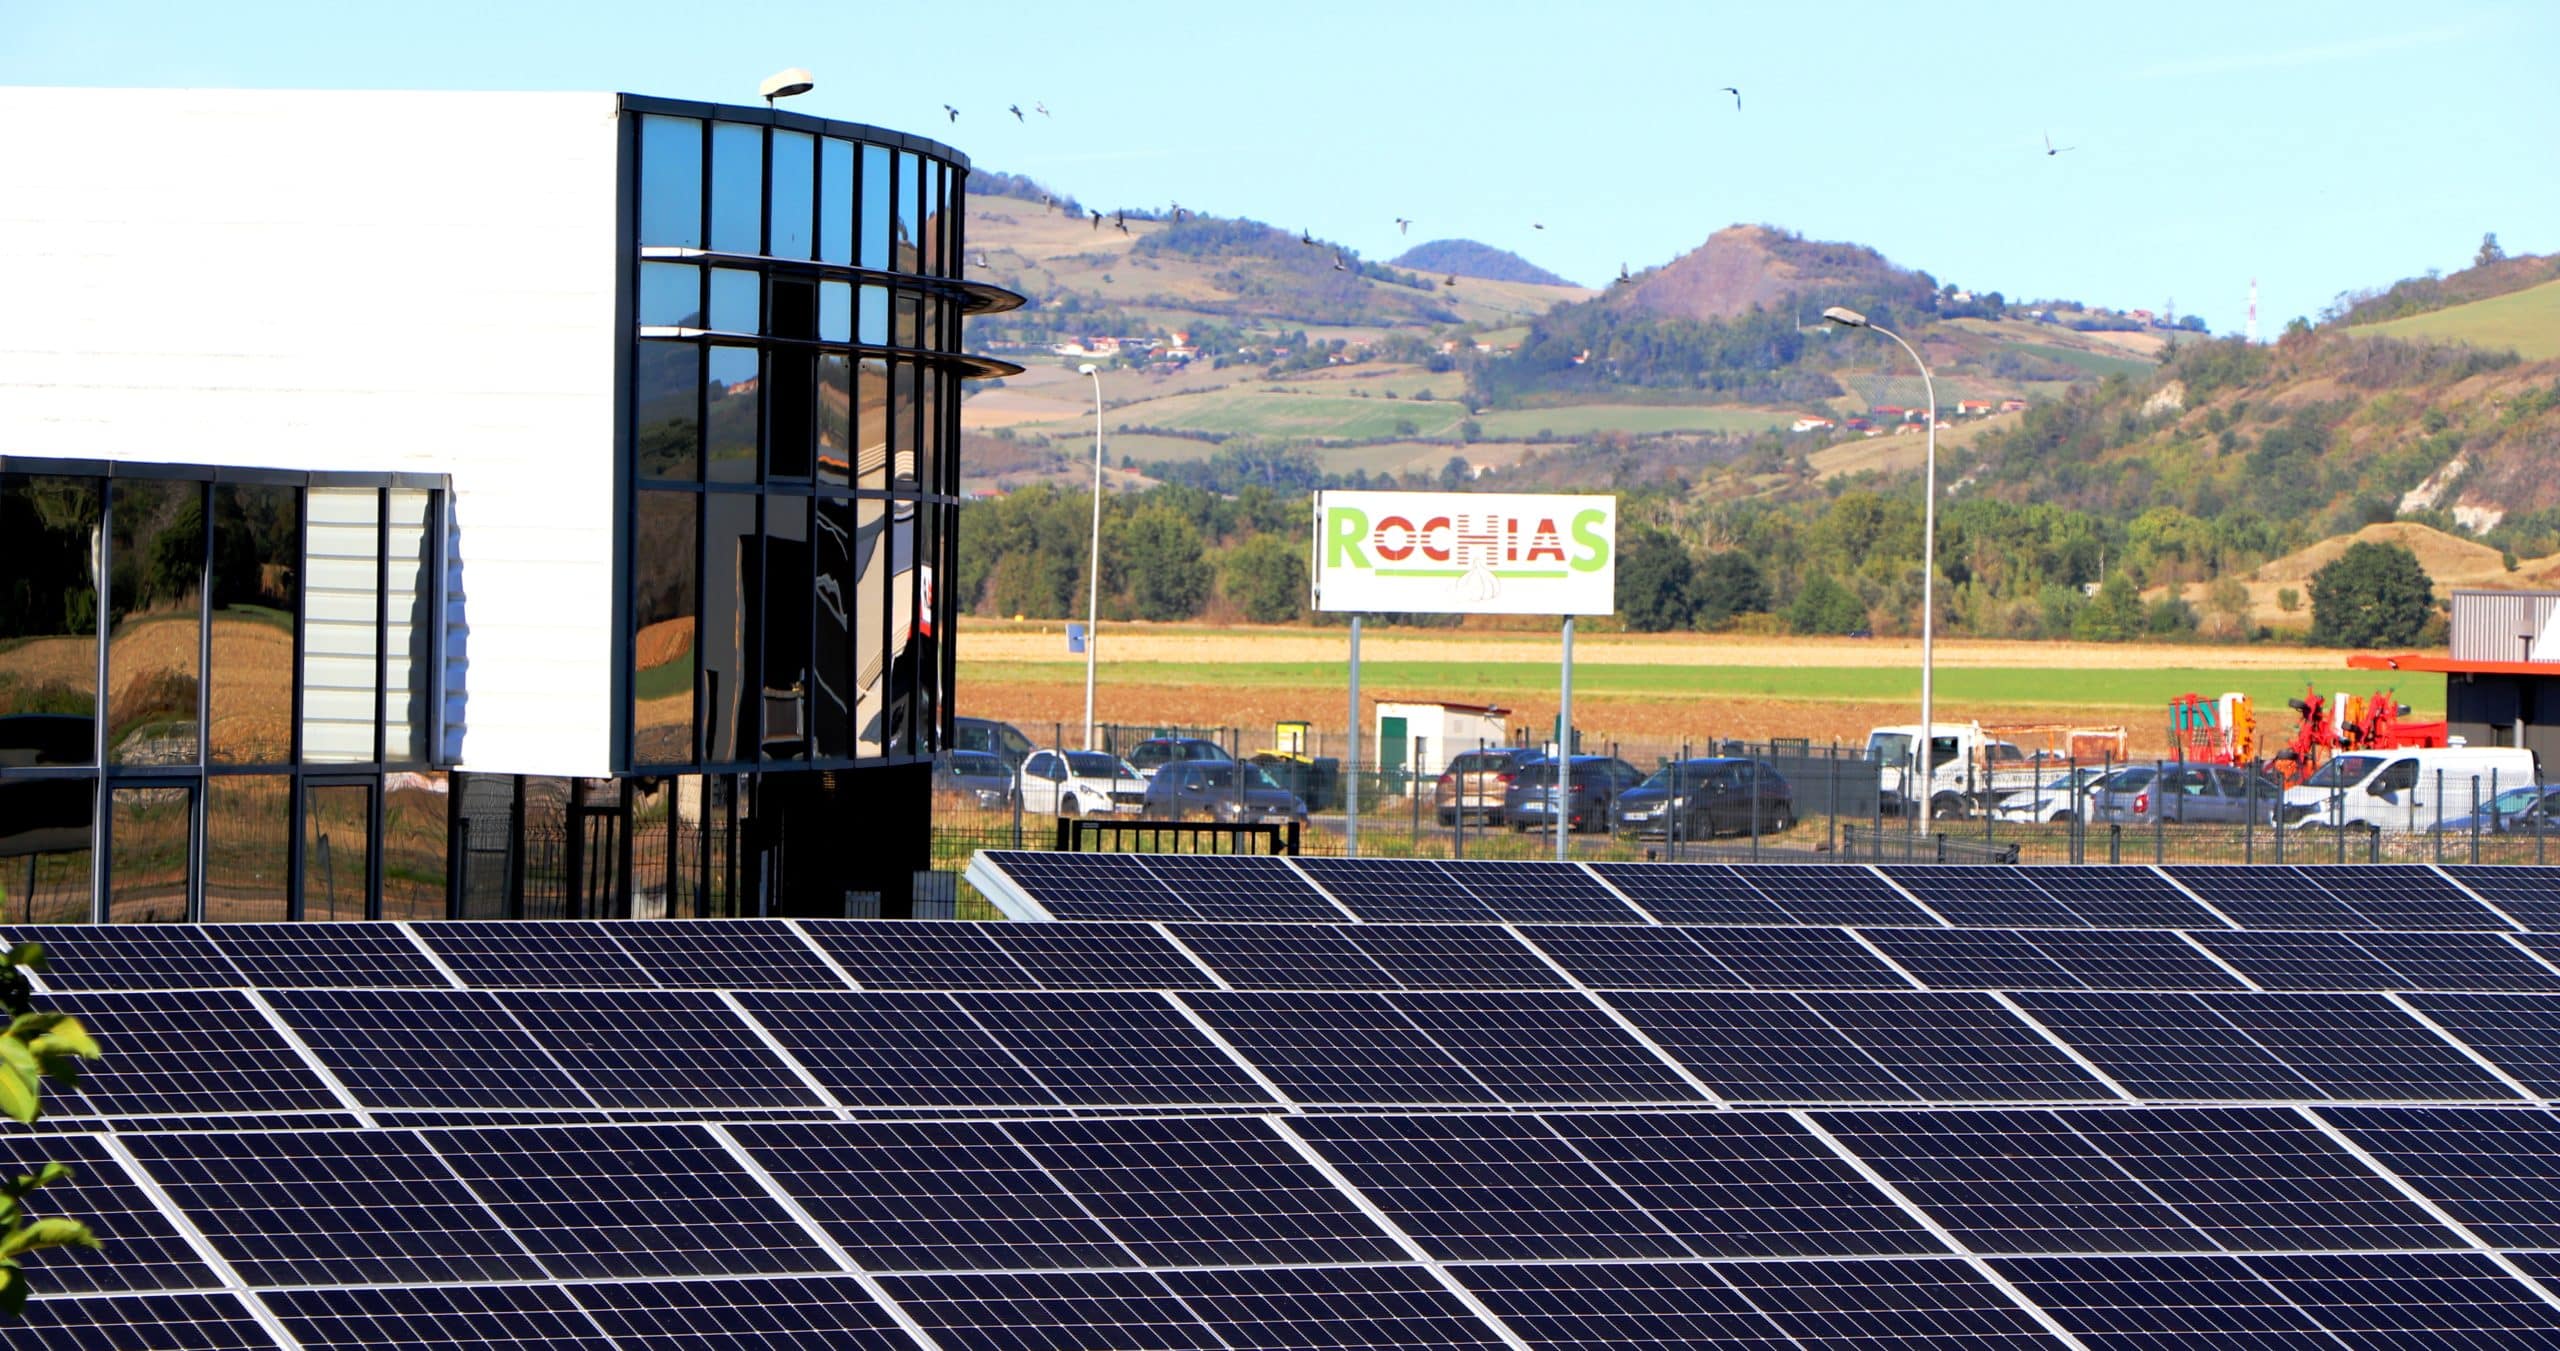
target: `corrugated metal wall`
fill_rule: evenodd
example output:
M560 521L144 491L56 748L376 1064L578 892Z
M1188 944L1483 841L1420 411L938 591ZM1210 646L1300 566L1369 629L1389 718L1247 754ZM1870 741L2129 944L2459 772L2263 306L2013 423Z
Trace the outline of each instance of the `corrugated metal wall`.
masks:
M2560 592L2460 590L2453 592L2450 619L2450 656L2457 661L2532 661L2533 639L2543 631L2560 599ZM2547 651L2541 659L2555 659Z

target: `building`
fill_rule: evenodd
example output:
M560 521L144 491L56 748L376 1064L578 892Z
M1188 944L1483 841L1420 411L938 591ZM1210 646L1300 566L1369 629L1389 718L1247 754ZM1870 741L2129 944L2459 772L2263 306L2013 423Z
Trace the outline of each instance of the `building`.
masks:
M1375 707L1374 750L1378 770L1391 778L1406 775L1425 781L1439 775L1454 756L1484 748L1498 748L1510 745L1510 733L1505 718L1509 710L1498 706L1465 703L1380 701Z
M962 319L1019 301L961 276L966 158L931 140L786 112L616 95L9 89L0 108L23 133L0 140L0 292L11 299L0 348L0 894L9 919L224 920L442 915L840 913L871 900L897 914L926 866L929 760L949 731L952 658L936 585L954 566L960 381L1015 369L962 352Z
M2519 746L2534 750L2546 774L2560 772L2560 591L2515 591L2456 589L2451 598L2449 652L2442 656L2414 653L2352 656L2347 665L2358 670L2440 672L2446 676L2448 735L2474 746Z

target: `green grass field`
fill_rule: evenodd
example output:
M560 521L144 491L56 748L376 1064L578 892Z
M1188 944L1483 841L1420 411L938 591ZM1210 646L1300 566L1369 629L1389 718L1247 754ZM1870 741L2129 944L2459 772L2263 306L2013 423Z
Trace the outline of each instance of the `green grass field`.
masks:
M1749 433L1785 427L1793 415L1765 410L1713 407L1608 404L1555 406L1487 412L1478 419L1487 436L1508 438L1532 436L1544 432L1570 436L1610 431L1651 434L1686 431L1728 433Z
M2101 376L2120 374L2135 376L2158 369L2156 362L2136 357L2115 357L2074 348L2038 343L2027 343L2018 345L2022 351Z
M1225 389L1153 399L1112 410L1105 420L1109 426L1148 426L1231 435L1282 438L1328 437L1366 439L1407 435L1454 439L1465 409L1455 402L1269 393L1255 387ZM1069 424L1041 424L1039 431L1064 431Z
M2512 293L2425 314L2352 328L2349 332L2418 340L2456 341L2486 348L2511 348L2530 361L2560 357L2560 281L2553 281Z
M2327 667L2289 674L2202 668L2049 671L2023 668L1943 668L1937 672L1937 695L1952 702L2023 707L2164 708L2180 694L2241 690L2254 699L2262 717L2289 717L2284 704L2315 677L2324 691L2368 692L2389 683L2403 702L2431 717L2444 709L2444 677L2402 672L2395 682ZM1919 694L1917 670L1867 667L1801 667L1584 664L1575 669L1576 695L1711 696L1849 702L1912 700ZM1548 694L1555 686L1558 668L1548 663L1371 661L1362 664L1363 683L1373 688L1442 689L1489 697ZM1339 689L1347 682L1341 663L1224 663L1114 662L1110 679L1117 685ZM964 684L1082 681L1081 662L969 662L964 658L959 676Z

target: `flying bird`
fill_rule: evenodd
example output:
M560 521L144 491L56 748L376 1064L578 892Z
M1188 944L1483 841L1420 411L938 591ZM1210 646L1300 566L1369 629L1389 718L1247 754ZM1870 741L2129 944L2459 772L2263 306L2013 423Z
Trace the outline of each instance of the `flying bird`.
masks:
M972 255L971 266L975 268L983 269L989 266L987 255L981 250Z
M1343 256L1339 252L1335 252L1333 262L1333 270L1340 271L1348 270Z
M1171 205L1175 223L1180 224L1187 220L1189 213L1176 201Z
M2048 130L2044 135L2045 153L2050 157L2066 151L2076 149L2076 146L2055 146L2052 141Z
M1453 272L1444 279L1443 286L1449 288L1453 288L1459 283L1456 275Z
M1722 91L1734 95L1735 106L1737 111L1741 111L1741 96L1738 88L1728 86L1720 87Z
M1024 113L1017 104L1008 105L1008 111L1015 116L1019 123L1025 120Z
M1313 246L1316 244L1308 230L1302 227L1301 240L1302 245Z
M1098 231L1100 225L1102 220L1102 214L1096 209L1089 209L1092 223L1092 229Z
M1546 227L1541 223L1533 222L1532 229L1543 231Z
M1628 266L1623 261L1617 280L1622 283L1630 281L1631 277Z
M1399 228L1400 235L1408 233L1411 220L1399 217L1394 219Z
M1047 117L1051 116L1050 110L1046 107L1044 102L1035 102L1034 110L1040 115Z
M1125 211L1115 213L1114 220L1115 229L1124 235L1130 233L1126 224Z
M945 104L943 105L944 110L948 116L949 121L956 123L959 113L957 109L951 105Z

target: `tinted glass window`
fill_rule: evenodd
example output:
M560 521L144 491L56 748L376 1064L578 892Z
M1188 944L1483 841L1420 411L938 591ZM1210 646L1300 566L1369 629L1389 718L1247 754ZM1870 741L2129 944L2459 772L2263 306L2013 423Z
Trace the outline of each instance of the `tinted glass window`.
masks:
M217 763L284 765L292 760L293 642L299 617L300 491L282 486L218 485L214 490L214 541L212 577L209 757Z
M710 248L721 252L753 254L761 250L763 191L763 137L761 128L731 123L714 123L712 133L712 164Z
M705 387L702 375L702 349L693 343L645 340L639 344L635 369L635 451L639 475L645 478L691 482L699 478L701 424L698 410Z
M0 719L0 748L17 764L85 764L94 762L99 603L93 550L104 520L103 481L89 478L0 474L0 540L4 540L9 582L0 585Z
M695 585L697 495L689 493L646 492L639 494L633 560L631 688L633 760L641 766L690 762L694 752L694 687L697 623Z
M203 598L204 486L197 483L128 479L113 484L109 651L108 759L123 764L187 765L198 761L200 745L198 719L200 607Z
M812 253L815 208L814 147L812 138L804 133L776 129L771 138L770 242L768 251L771 256L793 259L808 259Z
M834 139L823 141L820 151L819 216L817 242L820 261L845 265L853 261L853 220L856 191L854 180L854 147L850 142Z
M641 118L640 244L696 248L702 246L702 125L698 120L651 115Z

